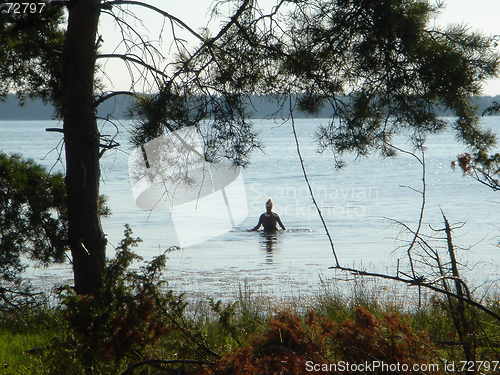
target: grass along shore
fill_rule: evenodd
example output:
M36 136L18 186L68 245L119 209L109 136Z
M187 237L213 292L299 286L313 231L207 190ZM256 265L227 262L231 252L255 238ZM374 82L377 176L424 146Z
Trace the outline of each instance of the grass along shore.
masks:
M123 303L123 309L106 309L98 300L62 293L60 305L40 305L27 310L13 310L2 313L0 321L0 358L3 374L165 374L280 374L341 373L325 365L344 363L358 364L375 362L410 366L416 363L436 364L431 373L459 373L458 364L466 360L453 321L453 316L444 298L427 294L420 307L407 301L400 303L384 301L373 290L363 289L363 283L358 280L351 296L341 295L326 288L313 299L277 302L244 286L236 291L233 301L223 303L214 301L208 297L186 303L183 297L166 291L157 296L163 300L161 309L150 295L137 293L128 305ZM500 323L477 311L469 309L475 355L483 364L482 373L491 373L500 358L498 347L500 335ZM499 313L498 302L488 302L488 307ZM457 363L454 371L446 371L446 364ZM95 313L91 321L85 320L84 315ZM375 373L371 369L360 373ZM125 311L135 309L132 315Z

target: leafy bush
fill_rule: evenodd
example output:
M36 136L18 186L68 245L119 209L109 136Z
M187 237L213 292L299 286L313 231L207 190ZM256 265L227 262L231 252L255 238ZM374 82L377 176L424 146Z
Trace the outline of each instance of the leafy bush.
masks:
M61 292L61 310L65 329L64 338L55 345L56 350L49 354L55 362L51 364L62 373L72 373L77 368L84 368L86 372L99 373L116 373L125 359L138 360L143 358L146 351L153 347L161 337L167 334L170 329L163 316L165 311L169 311L169 305L177 301L173 294L162 295L160 289L164 281L159 280L166 263L166 253L135 270L130 268L134 262L143 259L130 250L142 240L132 237L132 231L127 224L125 231L125 237L117 248L115 257L109 261L105 269L104 284L101 290L91 295L78 295L69 287Z

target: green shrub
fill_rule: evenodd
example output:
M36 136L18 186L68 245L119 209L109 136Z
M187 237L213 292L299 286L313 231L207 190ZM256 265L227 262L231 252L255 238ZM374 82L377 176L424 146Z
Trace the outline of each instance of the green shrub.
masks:
M105 271L103 288L96 293L89 295L78 295L69 287L61 291L61 312L65 330L62 340L54 345L55 350L47 355L52 358L51 365L60 372L71 373L81 369L88 373L114 373L123 367L123 362L137 361L145 357L148 350L152 349L161 337L169 333L170 328L164 317L165 311L170 311L170 306L178 301L173 294L162 295L160 288L164 282L159 279L166 262L166 254L161 255L137 269L130 269L135 262L143 259L130 250L142 240L132 237L132 230L126 225L125 237L117 248L115 257L108 261Z

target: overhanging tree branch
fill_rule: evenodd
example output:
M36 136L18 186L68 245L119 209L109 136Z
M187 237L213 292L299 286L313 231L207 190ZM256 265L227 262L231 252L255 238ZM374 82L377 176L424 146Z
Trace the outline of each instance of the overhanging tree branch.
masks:
M170 77L163 71L162 71L138 58L130 55L124 54L100 54L96 56L96 59L114 58L118 58L144 67L150 71L155 73L167 79Z
M136 95L135 93L128 91L115 91L109 94L99 96L97 100L94 102L94 106L97 107L104 102L116 96L120 96L120 95L124 96L128 96L135 97Z
M184 22L180 19L174 16L169 13L149 4L143 2L131 0L132 1L126 0L119 0L113 1L104 2L101 7L104 9L111 9L113 5L135 5L150 9L163 16L173 21L190 32L194 36L202 42L206 42L206 38L202 37L199 33L196 32Z

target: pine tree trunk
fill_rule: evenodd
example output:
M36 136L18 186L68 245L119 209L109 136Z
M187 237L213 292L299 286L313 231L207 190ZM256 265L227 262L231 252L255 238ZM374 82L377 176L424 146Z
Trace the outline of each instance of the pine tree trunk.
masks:
M69 11L68 25L63 55L63 107L64 135L66 158L66 174L68 205L69 242L73 259L75 290L78 294L91 293L101 287L105 258L106 240L101 226L99 214L99 183L100 177L99 154L99 136L94 105L94 92L95 52L96 34L100 11L100 0L79 0Z

